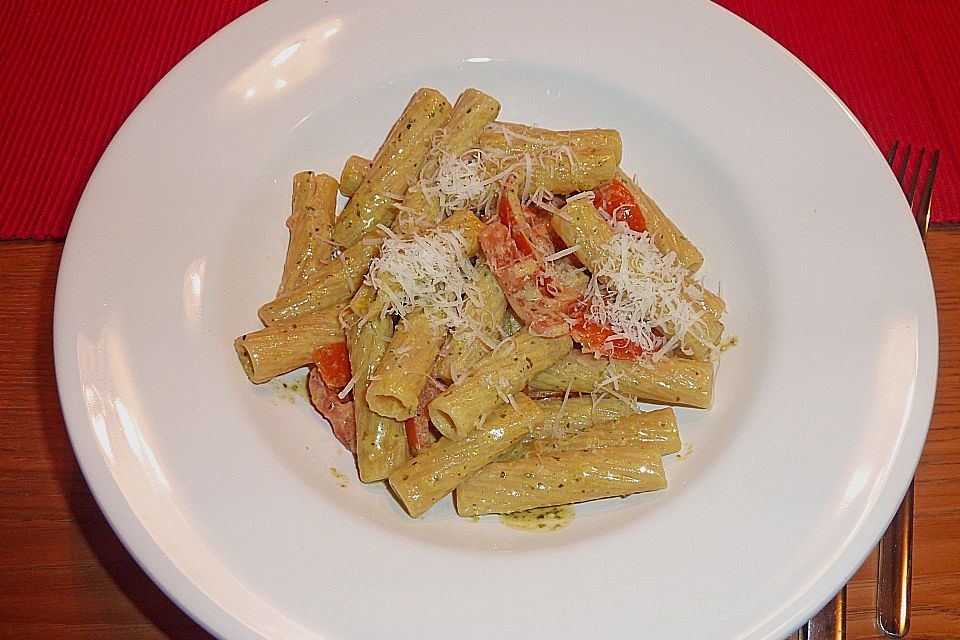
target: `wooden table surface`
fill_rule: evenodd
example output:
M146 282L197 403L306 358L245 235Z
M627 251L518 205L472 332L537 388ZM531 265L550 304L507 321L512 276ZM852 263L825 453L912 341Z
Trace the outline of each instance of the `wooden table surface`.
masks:
M62 249L62 243L0 242L0 639L196 639L211 637L176 607L145 575L112 532L84 481L66 435L55 383L52 347L52 317L56 277ZM960 332L960 228L939 228L928 234L928 251L938 298L941 356L936 407L927 444L917 473L912 640L955 640L960 637ZM848 594L848 638L863 640L884 637L873 625L876 555L869 557L851 583Z

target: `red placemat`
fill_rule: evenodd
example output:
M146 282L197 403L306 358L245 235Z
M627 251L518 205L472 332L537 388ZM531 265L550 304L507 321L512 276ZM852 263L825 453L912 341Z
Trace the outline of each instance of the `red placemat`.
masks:
M941 152L931 213L933 223L960 222L960 165L957 161L960 150L960 0L730 0L714 0L769 34L811 68L847 104L886 155L897 138L916 147L940 148Z
M216 31L264 0L0 0L0 201L0 239L23 238L41 239L64 238L85 184L113 135L145 95L175 64Z
M171 67L210 35L263 0L166 0L162 2L110 0L35 0L23 2L0 2L0 88L0 239L23 238L46 239L64 237L86 181L114 133L137 104ZM777 39L815 71L839 95L863 123L881 149L887 150L896 138L943 150L933 208L934 222L960 222L960 177L956 160L960 145L960 1L950 0L716 0Z

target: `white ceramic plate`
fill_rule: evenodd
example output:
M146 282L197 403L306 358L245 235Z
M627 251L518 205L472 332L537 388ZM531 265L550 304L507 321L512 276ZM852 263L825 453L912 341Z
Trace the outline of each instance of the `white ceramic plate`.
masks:
M917 464L932 408L937 358L935 307L929 271L903 199L882 158L849 112L806 68L749 25L707 1L582 2L387 3L270 2L223 30L186 59L155 88L118 133L89 182L65 247L56 300L55 349L63 411L83 470L107 517L140 564L184 609L221 638L413 639L638 637L665 640L782 638L808 618L858 567L893 514ZM729 326L742 342L721 361L714 409L679 416L690 455L668 461L669 490L581 507L572 526L551 535L509 530L496 519L462 520L447 503L421 520L410 520L382 488L360 485L347 456L305 402L247 382L230 345L235 336L257 326L256 308L273 294L283 262L291 175L305 167L337 174L349 153L372 154L414 89L433 85L451 96L476 85L503 101L503 118L555 127L616 127L623 133L624 164L700 247L729 304ZM331 468L350 478L343 489Z

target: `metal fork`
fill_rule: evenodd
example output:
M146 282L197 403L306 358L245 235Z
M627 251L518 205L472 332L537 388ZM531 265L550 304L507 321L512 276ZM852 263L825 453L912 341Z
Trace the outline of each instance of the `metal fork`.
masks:
M914 487L912 481L902 503L879 543L876 615L877 626L888 636L900 638L908 634L910 623L910 612ZM919 232L924 243L929 226L931 199L940 152L937 148L933 153L926 177L920 189L921 197L917 200L917 188L926 149L921 147L908 184L905 180L912 149L911 145L907 145L898 169L894 165L900 141L896 140L886 160L895 172L918 226Z
M893 637L904 637L909 629L909 614L911 571L913 503L914 486L912 481L899 509L880 542L878 561L877 624L886 635ZM891 150L887 160L904 192L918 226L921 237L925 241L929 223L932 192L940 151L934 150L926 178L920 189L921 196L918 201L916 197L925 149L921 148L907 185L906 181L912 146L907 146L898 169L893 165L901 142L897 139ZM845 636L846 585L844 586L825 607L788 640L843 640Z

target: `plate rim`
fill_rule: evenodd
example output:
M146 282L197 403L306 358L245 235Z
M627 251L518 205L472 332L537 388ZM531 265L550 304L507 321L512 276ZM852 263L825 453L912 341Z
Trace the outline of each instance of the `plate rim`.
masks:
M74 345L65 333L71 311L64 308L61 276L79 261L82 249L80 236L90 231L91 220L83 215L88 193L86 185L65 243L58 272L53 315L54 359L58 393L69 438L83 475L102 513L131 556L160 589L194 620L217 637L263 637L241 623L188 579L154 541L149 531L136 516L121 488L109 473L105 460L87 438L90 424L82 409L71 409L71 394L77 395L79 381L71 352ZM939 354L939 328L936 303L929 263L924 261L924 284L930 296L924 298L930 314L920 317L921 331L930 337L925 343L917 342L917 387L930 389L926 398L914 391L909 421L918 419L927 425L912 439L913 451L905 455L903 441L895 458L906 461L901 465L892 464L883 484L882 494L871 510L887 521L896 510L918 466L935 404ZM126 119L101 157L88 182L93 183L116 149L114 141L123 137L128 129L138 127L142 111L182 74L185 67L194 64L210 50L220 48L240 26L254 21L278 0L260 5L224 26L175 65L150 91ZM846 584L876 544L875 538L856 559L838 552L838 559L829 566L834 572L834 580L822 574L806 592L808 602L801 613L783 621L782 627L805 621L837 591L826 583ZM788 50L761 30L728 9L707 0L687 0L688 4L710 5L732 18L742 30L770 45L808 76L840 107L878 156L882 155L861 123L825 82ZM845 552L857 538L855 530L841 548ZM867 514L859 522L858 531L864 528ZM842 581L836 581L836 575L843 575ZM890 487L898 489L893 496Z

